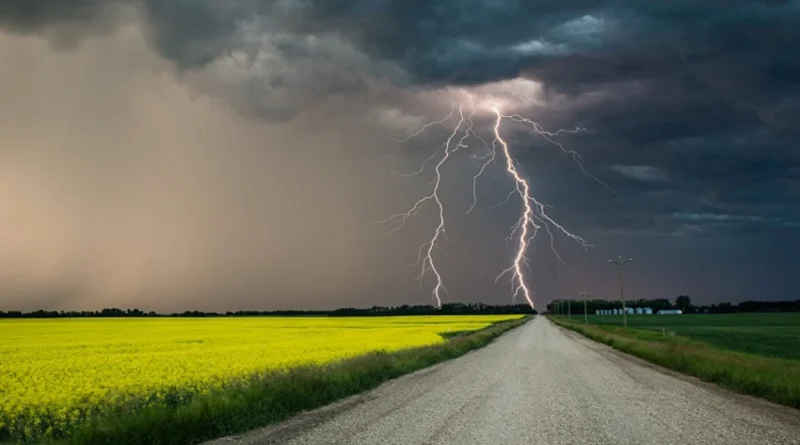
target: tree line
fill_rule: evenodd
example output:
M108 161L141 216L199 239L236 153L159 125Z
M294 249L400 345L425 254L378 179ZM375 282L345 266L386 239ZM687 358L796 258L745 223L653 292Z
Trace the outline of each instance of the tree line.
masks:
M660 310L670 310L679 309L688 314L701 313L721 314L728 313L775 312L800 312L800 300L778 301L745 301L738 303L725 302L708 305L694 305L691 301L691 297L687 295L681 295L676 298L674 303L667 298L653 299L642 299L626 301L626 307L635 308L651 308L655 314ZM557 299L546 306L548 312L556 312L559 307L566 313L578 314L583 315L584 311L584 300L578 299ZM620 309L622 305L620 300L602 300L594 299L587 301L586 305L588 314L594 314L596 310Z
M331 310L308 311L298 310L251 311L219 312L189 311L168 314L151 311L146 312L139 309L106 308L98 311L51 311L39 310L30 312L14 311L0 311L0 318L88 318L121 317L143 318L152 317L214 317L291 316L395 316L422 315L498 315L531 314L537 313L529 306L524 304L510 305L489 305L481 303L447 303L438 308L432 305L406 305L389 307L379 306L374 306L370 308L342 308Z

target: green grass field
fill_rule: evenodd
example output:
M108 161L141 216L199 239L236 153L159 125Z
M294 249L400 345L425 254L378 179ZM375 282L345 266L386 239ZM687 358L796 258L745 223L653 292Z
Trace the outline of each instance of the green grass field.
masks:
M747 313L742 314L640 315L628 316L628 327L662 332L662 328L667 332L673 332L678 335L707 343L717 347L745 353L796 360L800 360L800 313ZM589 316L589 324L622 326L623 316ZM573 316L573 321L583 321L583 316Z

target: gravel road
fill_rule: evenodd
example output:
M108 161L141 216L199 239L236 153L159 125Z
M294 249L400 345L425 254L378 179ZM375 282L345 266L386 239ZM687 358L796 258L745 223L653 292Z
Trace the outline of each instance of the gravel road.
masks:
M590 341L557 327L544 317L536 317L533 321L504 335L488 346L459 358L392 381L373 391L297 417L284 423L238 436L215 440L205 445L315 445L330 444L353 445L551 445L559 444L702 445L800 444L800 411L777 406L757 399L733 394L704 383L662 369Z

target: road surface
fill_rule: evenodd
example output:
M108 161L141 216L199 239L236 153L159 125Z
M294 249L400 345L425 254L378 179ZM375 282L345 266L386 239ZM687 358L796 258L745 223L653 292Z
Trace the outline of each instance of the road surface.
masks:
M500 445L554 445L558 444L637 445L723 445L800 444L800 410L781 407L756 399L732 394L705 383L664 370L585 339L556 326L544 317L536 317L533 321L504 335L488 346L456 359L392 381L373 391L300 416L276 426L210 442L205 445Z

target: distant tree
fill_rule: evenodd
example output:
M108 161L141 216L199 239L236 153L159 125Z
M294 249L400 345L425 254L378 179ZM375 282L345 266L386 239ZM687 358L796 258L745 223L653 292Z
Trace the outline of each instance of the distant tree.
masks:
M679 309L686 313L690 313L694 312L690 296L686 295L681 295L676 298L675 306Z

